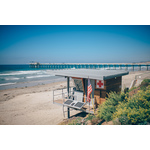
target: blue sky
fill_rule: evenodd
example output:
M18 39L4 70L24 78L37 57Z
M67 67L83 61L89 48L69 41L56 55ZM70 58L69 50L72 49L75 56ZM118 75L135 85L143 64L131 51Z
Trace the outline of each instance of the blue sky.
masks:
M109 25L107 26L103 25L91 26L84 25L80 26L51 26L53 25L45 26L18 26L4 26L0 25L0 64L25 64L31 61L36 61L46 63L106 63L106 62L110 63L133 62L150 61L150 26L126 26L128 25L122 26Z

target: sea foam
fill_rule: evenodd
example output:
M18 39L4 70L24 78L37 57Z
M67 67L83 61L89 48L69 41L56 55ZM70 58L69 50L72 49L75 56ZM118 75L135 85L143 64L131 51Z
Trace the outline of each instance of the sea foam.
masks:
M10 85L15 84L16 84L16 82L14 83L8 83L0 84L0 86Z
M4 74L3 73L1 74L0 75L1 76L16 75L20 75L27 74L32 74L41 73L41 71L15 71L13 72L12 72Z
M31 76L25 77L29 79L34 78L36 78L47 77L54 76L52 75L39 75L35 76Z

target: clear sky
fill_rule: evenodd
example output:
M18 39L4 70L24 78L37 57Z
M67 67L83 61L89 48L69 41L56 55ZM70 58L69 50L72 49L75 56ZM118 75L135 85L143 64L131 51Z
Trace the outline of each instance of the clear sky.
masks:
M0 64L23 64L28 63L31 61L36 61L46 63L106 63L137 62L146 61L150 61L150 26L126 26L113 26L109 25L107 26L103 25L91 26L86 25L78 26L51 26L53 25L45 26L10 26L4 26L0 25Z

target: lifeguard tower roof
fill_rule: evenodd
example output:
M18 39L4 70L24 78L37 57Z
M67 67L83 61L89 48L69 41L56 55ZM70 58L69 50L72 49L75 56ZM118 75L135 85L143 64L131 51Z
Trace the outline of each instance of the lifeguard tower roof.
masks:
M82 78L86 78L100 80L105 80L113 78L118 77L129 74L129 72L128 71L120 70L106 70L90 69L71 69L67 70L58 70L54 71L54 73L56 76L71 77Z

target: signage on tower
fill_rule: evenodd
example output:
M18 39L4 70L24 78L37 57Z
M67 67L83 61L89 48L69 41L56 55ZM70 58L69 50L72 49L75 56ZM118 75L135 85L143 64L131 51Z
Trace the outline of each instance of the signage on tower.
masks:
M104 89L104 80L96 80L96 88L103 89Z

